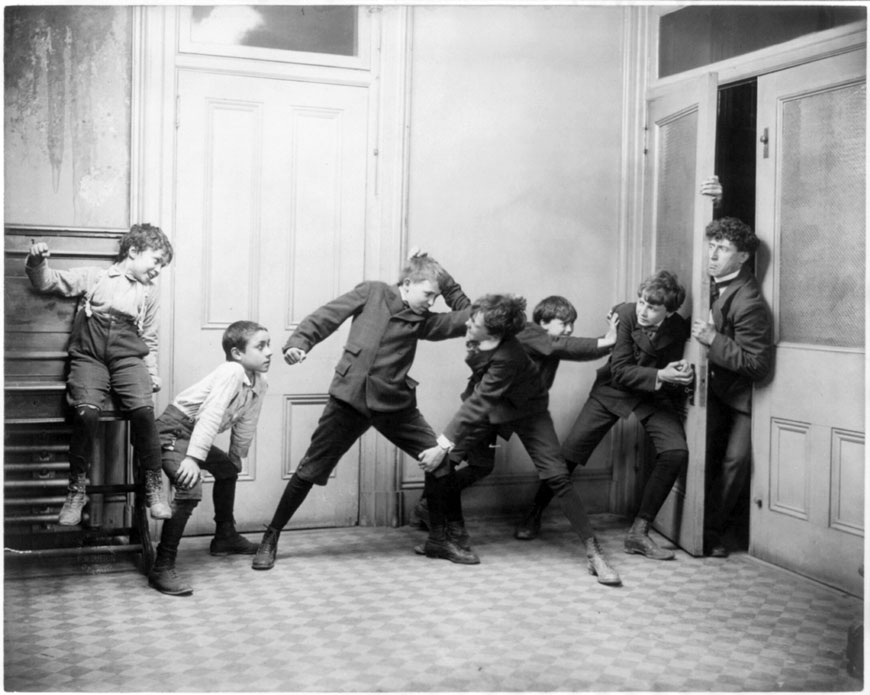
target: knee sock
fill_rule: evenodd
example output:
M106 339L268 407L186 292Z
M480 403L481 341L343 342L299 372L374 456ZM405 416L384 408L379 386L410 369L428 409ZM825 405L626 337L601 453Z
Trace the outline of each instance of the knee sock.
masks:
M572 487L558 496L559 503L563 512L568 519L572 527L578 534L584 543L594 537L594 532L584 506L580 497L576 490Z
M237 481L237 477L231 477L233 478L215 479L213 488L214 520L216 524L221 524L225 523L234 524L234 501Z
M274 514L270 527L277 531L281 531L307 496L313 486L313 483L302 479L294 473L288 482Z
M684 450L671 450L657 454L655 466L645 487L640 507L637 516L642 519L652 522L654 520L681 471L688 461L688 452Z
M456 483L461 491L487 476L491 473L492 469L478 466L465 466L455 472Z
M172 505L172 518L165 520L162 527L160 541L158 545L154 569L173 567L179 544L188 521L194 509L198 505L198 500L173 500Z
M161 462L161 447L153 409L147 406L130 411L129 418L131 429L131 441L134 452L137 456L140 469L146 471L160 471L162 467Z
M72 431L69 450L70 477L74 478L78 475L85 475L88 471L93 458L93 453L99 425L100 409L89 405L79 405L73 409Z

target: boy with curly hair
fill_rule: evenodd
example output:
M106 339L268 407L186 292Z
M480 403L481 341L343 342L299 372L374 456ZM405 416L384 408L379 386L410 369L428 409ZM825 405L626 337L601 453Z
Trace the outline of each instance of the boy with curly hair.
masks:
M438 444L420 455L420 467L428 472L442 465L449 452L449 466L473 457L475 448L488 446L493 436L498 435L506 439L516 433L529 454L541 480L559 499L563 511L574 529L585 543L589 570L602 584L617 585L621 583L618 573L607 564L562 455L552 419L548 410L548 393L535 366L516 336L526 326L525 299L511 295L489 294L475 301L471 307L471 315L466 324L467 362L472 372L462 398L462 404L438 439ZM461 509L436 510L430 498L430 537L416 551L431 557L442 557L454 545L470 550L470 540L462 522Z
M67 400L72 409L72 430L69 452L69 483L58 521L59 525L74 526L81 522L82 511L88 500L86 494L87 474L91 464L103 405L110 392L116 394L122 413L130 422L132 445L145 479L146 503L153 518L166 520L172 514L163 496L159 441L156 429L152 394L161 388L157 367L159 302L154 282L173 256L172 245L160 228L147 224L136 224L122 237L117 257L110 267L78 267L67 270L51 269L46 260L51 255L47 243L34 241L25 262L25 272L36 291L81 298L74 320L69 347L69 372L67 382Z
M708 242L708 273L711 279L711 307L709 320L695 320L692 327L692 336L707 349L709 363L707 475L704 544L706 553L715 557L727 557L728 550L723 540L730 517L737 506L751 467L751 400L753 383L767 377L772 365L772 327L770 313L749 263L760 242L749 225L734 217L724 217L710 222L705 231Z

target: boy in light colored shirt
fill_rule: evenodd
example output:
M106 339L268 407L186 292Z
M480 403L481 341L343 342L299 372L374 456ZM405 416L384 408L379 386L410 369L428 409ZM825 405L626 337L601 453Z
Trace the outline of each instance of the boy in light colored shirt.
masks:
M173 248L161 229L149 224L135 224L120 240L118 256L110 267L76 267L69 269L52 269L46 260L51 254L47 243L34 240L25 262L25 271L33 287L39 292L81 298L74 320L69 345L69 372L67 380L67 400L72 409L71 420L72 429L69 451L69 480L66 498L59 515L58 524L66 526L78 526L88 499L86 495L87 474L91 465L103 405L111 391L115 394L123 416L130 421L131 442L144 475L146 503L153 518L166 519L172 514L164 498L160 462L160 446L155 425L153 393L161 389L157 369L158 330L158 294L152 285L163 268L172 260Z
M226 361L197 383L177 395L157 421L162 449L163 468L175 487L171 519L164 522L154 565L149 575L149 585L163 593L179 596L192 594L194 589L177 575L175 565L178 546L188 520L202 497L202 469L214 476L213 498L215 513L216 533L210 545L211 555L254 554L258 546L243 538L235 529L234 504L237 479L249 450L267 389L265 374L270 367L272 352L268 330L252 321L237 321L227 327L221 339ZM230 446L226 453L212 444L216 436L231 428Z

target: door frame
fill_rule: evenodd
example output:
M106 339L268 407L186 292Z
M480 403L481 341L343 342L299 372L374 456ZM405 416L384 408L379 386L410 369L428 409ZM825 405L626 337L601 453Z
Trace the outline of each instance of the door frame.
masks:
M406 126L410 95L411 10L404 6L360 7L368 13L371 56L368 69L328 68L292 63L273 64L268 61L179 54L179 7L154 5L133 7L133 54L131 116L131 219L159 224L171 240L180 231L173 228L175 201L174 159L177 110L177 71L180 67L197 68L218 63L222 68L243 74L362 85L369 89L367 181L365 223L365 277L390 279L396 275L407 245L408 132ZM395 525L400 515L398 500L398 451L371 432L361 439L359 523L367 525ZM159 286L161 303L159 360L162 374L173 375L174 266L170 265ZM177 389L170 376L155 401L159 412L166 408Z
M645 187L644 126L647 101L672 89L676 85L709 73L717 73L719 88L767 73L858 49L867 44L867 21L860 21L813 34L771 47L704 66L665 78L657 78L658 60L659 19L662 15L679 10L681 6L626 7L624 38L626 47L624 67L624 91L626 102L623 118L620 236L619 268L617 288L622 300L633 297L644 268L644 219L641 193ZM632 513L636 490L642 480L636 473L637 465L618 465L620 461L628 461L641 455L642 445L637 427L621 421L614 429L614 445L611 450L614 479L612 499L614 513Z

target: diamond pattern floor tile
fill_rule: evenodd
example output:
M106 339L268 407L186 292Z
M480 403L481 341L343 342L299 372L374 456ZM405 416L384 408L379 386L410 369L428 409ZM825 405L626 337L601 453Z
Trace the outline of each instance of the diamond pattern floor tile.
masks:
M252 572L249 557L211 557L207 538L184 539L177 569L196 588L193 597L167 597L149 588L145 577L135 572L18 578L7 572L4 583L4 683L6 691L105 692L493 692L636 692L859 691L863 684L845 671L846 628L864 611L862 601L737 553L727 559L693 558L678 550L675 562L655 562L620 550L626 524L613 516L594 517L604 551L623 577L624 587L604 587L587 573L581 545L565 523L548 523L540 540L518 543L506 521L474 521L469 524L481 565L465 567L414 555L412 549L424 536L413 529L356 528L283 533L274 570Z

